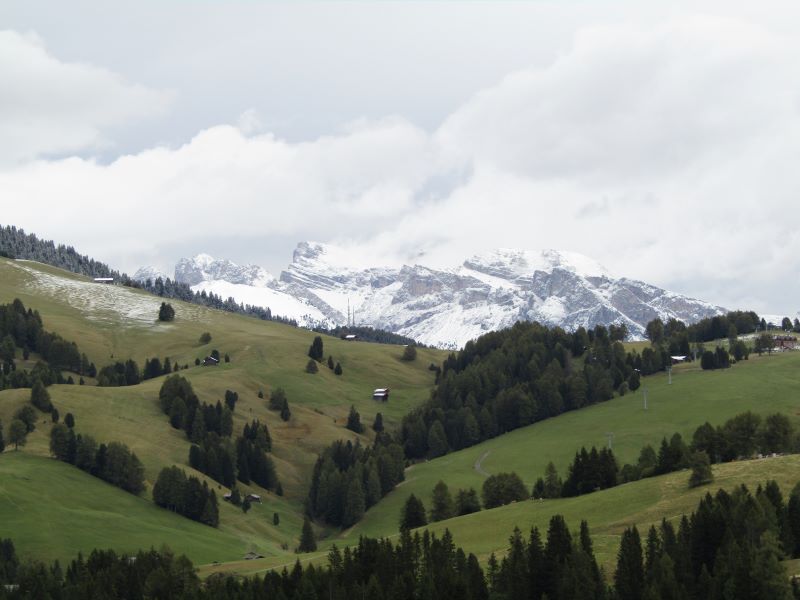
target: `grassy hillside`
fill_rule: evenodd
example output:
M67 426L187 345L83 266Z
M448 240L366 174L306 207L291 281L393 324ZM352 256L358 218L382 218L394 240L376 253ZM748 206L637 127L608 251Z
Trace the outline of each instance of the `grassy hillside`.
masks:
M46 560L71 560L78 551L87 552L112 545L119 550L133 552L140 548L160 547L163 543L203 564L239 553L240 540L230 534L199 524L157 507L149 501L124 492L65 463L23 452L5 452L0 459L0 503L2 514L0 537L12 537L16 545L27 554Z
M21 554L63 558L93 546L129 549L168 542L174 549L187 552L196 562L228 561L217 569L250 571L292 564L302 519L302 503L318 451L334 439L360 437L343 428L350 405L355 405L367 426L380 410L389 428L428 397L434 381L427 365L442 361L444 353L420 348L416 362L401 362L402 347L343 341L324 337L324 354L341 363L345 373L339 378L323 365L315 376L304 373L312 332L173 301L177 316L174 323L160 323L155 319L161 299L132 289L94 284L81 277L34 263L0 259L0 303L17 297L42 314L46 328L74 341L100 367L118 359L134 358L142 366L146 357L166 357L191 367L181 373L189 378L202 401L217 402L228 388L239 392L234 429L256 417L268 423L274 444L273 457L286 494L283 498L257 490L265 499L248 514L221 502L219 530L213 530L158 509L151 503L149 490L138 499L47 458L50 421L44 414L23 451L0 454L0 523L16 524L0 535L13 535ZM638 392L527 427L481 444L407 469L405 482L369 511L362 522L346 532L321 531L320 552L303 560L323 560L329 545L354 543L360 535L395 536L402 504L412 491L429 504L432 488L439 479L446 481L454 495L458 488L480 488L487 474L514 470L530 487L551 459L563 475L579 446L604 445L613 431L613 448L621 463L635 461L642 446L678 431L688 437L705 419L717 424L744 410L788 413L795 421L800 415L797 398L800 352L752 358L726 371L704 372L689 364L675 367L671 386L664 375L648 377ZM502 552L513 525L545 527L551 514L563 512L574 528L582 517L590 521L602 561L608 563L616 551L616 535L631 521L644 525L692 509L702 491L686 491L686 472L626 485L580 498L518 504L447 521L432 528L451 528L457 543L485 558L493 551ZM77 431L93 435L99 441L123 440L141 457L150 487L161 468L175 463L186 467L189 445L182 433L172 429L158 407L157 396L163 377L125 388L66 385L51 386L50 393L61 414L74 413ZM800 457L717 466L717 486L775 478L784 486L792 485ZM257 395L280 386L286 390L293 414L286 424ZM7 426L13 412L29 399L29 390L0 391L0 417ZM231 356L231 362L208 368L193 367L195 358L206 356L214 348ZM374 387L391 387L392 399L385 405L370 399ZM250 549L267 556L261 561L236 562ZM213 337L211 344L199 345L198 338L207 330ZM280 527L272 525L273 512L280 513ZM644 387L648 395L648 411L643 409Z
M800 353L785 353L753 358L721 371L702 371L693 365L681 365L673 370L673 383L668 385L666 375L660 374L643 379L643 388L647 388L648 410L643 409L644 390L534 424L464 450L416 465L407 470L405 482L367 513L364 520L342 535L342 539L353 540L360 534L373 535L396 530L402 505L412 492L429 504L432 488L441 479L447 483L454 495L458 488L474 487L478 492L487 474L515 470L529 487L542 475L548 462L553 461L562 477L566 476L568 466L581 446L607 445L607 432L613 432L613 449L620 463L635 462L643 445L650 443L657 449L662 437L679 431L689 444L694 429L707 420L717 425L738 413L749 410L761 413L784 412L797 421L800 414L797 373L800 366Z
M694 511L700 499L707 493L714 493L721 488L728 490L743 484L752 490L769 479L776 479L786 496L800 479L800 455L714 465L715 480L712 484L689 490L687 485L689 470L638 481L580 497L540 501L530 500L443 521L422 528L440 535L447 529L453 534L455 544L476 555L484 563L493 552L500 557L508 550L508 539L516 525L527 535L532 526L538 527L544 537L551 517L557 514L564 515L571 530L577 531L581 520L588 520L598 562L610 576L615 568L620 536L625 528L636 524L644 538L648 528L666 518L676 524L682 515ZM274 558L254 561L241 561L220 565L209 565L200 570L205 575L218 572L252 573L274 567ZM317 553L307 559L319 562L324 560L324 553ZM358 537L337 541L338 546L356 541ZM396 537L399 533L393 532L388 537Z
M0 302L5 303L17 298L41 313L46 328L76 342L99 368L118 359L134 358L142 366L146 357L169 357L174 362L191 366L180 373L190 380L201 401L217 402L228 388L239 392L234 427L237 432L254 417L268 423L273 440L273 456L286 495L282 498L259 490L266 500L247 515L222 502L220 531L238 538L238 547L220 545L220 560L233 560L252 548L266 555L281 554L288 557L296 544L302 522L302 503L316 454L334 439L360 437L368 444L371 430L359 437L344 428L350 404L355 405L368 427L379 410L388 427L428 397L435 377L427 365L442 361L442 352L420 348L416 362L401 362L402 347L354 342L324 336L324 352L342 364L343 376L336 376L324 365L316 376L304 373L313 332L175 301L176 319L171 323L159 323L156 318L161 299L133 289L95 284L85 278L37 263L0 259ZM156 403L163 376L128 388L99 388L92 385L59 385L50 387L52 399L62 416L71 411L76 417L76 431L93 435L98 441L123 440L143 461L150 486L162 467L177 463L186 467L189 445L182 433L172 429ZM293 415L289 422L283 422L258 396L280 386L285 388ZM40 422L22 452L42 456L48 455L49 418L40 414ZM29 390L0 391L0 418L7 427L14 410L29 400ZM194 367L194 358L206 356L214 347L232 360L217 367ZM389 403L377 403L370 398L374 387L391 387L392 393ZM0 521L14 508L0 497ZM115 545L121 538L110 528L104 545ZM210 345L199 345L200 334L207 331L213 336ZM86 527L93 527L94 515L87 515L84 521L72 516ZM18 545L23 553L36 549L23 539ZM273 511L281 514L280 528L272 525ZM8 452L0 456L0 462L7 460Z

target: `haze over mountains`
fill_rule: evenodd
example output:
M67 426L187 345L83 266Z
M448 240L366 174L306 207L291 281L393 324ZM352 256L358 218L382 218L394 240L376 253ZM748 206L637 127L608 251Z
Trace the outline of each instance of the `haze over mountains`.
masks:
M331 244L301 242L294 251L292 263L276 278L257 265L240 265L204 254L177 262L173 279L191 286L193 290L209 292L247 304L268 307L275 314L295 319L303 326L333 327L353 323L392 331L438 347L455 348L484 333L511 325L520 319L571 328L625 323L632 338L642 338L646 323L656 317L690 322L724 312L723 308L662 289L637 280L615 277L593 259L576 253L553 250L538 251L501 249L468 258L460 265L446 270L419 265L385 266L371 265L363 258ZM146 266L134 275L139 281L166 275Z

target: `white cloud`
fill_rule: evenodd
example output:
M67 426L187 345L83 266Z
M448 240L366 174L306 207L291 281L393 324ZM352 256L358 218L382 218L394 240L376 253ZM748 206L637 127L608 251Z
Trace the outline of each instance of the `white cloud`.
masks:
M553 248L583 252L607 265L612 272L638 278L728 306L790 311L800 285L785 278L800 269L800 236L796 235L793 216L800 188L796 167L800 158L799 46L792 38L738 19L691 16L656 25L593 25L577 30L573 44L551 62L515 72L463 102L433 131L425 131L401 116L354 120L333 133L303 142L288 142L262 130L264 120L254 111L246 111L235 125L211 126L180 147L160 147L121 157L106 165L79 158L28 162L0 172L0 196L13 199L2 219L66 242L130 270L148 260L166 260L163 248L180 243L201 252L210 239L222 236L267 240L273 237L341 241L360 250L360 257L395 256L437 265L456 264L471 254L494 247ZM94 133L81 144L98 143L98 121L87 118ZM270 261L255 251L245 260Z
M41 39L33 33L23 34L7 30L0 32L0 120L0 165L17 163L38 157L64 154L111 143L104 135L105 130L133 119L161 114L169 104L170 94L149 89L141 85L129 83L114 73L91 65L62 62L49 54Z

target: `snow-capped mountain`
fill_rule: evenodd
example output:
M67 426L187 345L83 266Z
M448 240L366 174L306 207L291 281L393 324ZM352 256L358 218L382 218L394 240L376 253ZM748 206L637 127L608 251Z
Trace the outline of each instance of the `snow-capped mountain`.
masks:
M332 245L304 242L297 245L291 265L276 279L255 265L240 267L228 261L217 261L206 255L181 260L175 270L176 281L248 304L269 307L274 314L295 318L301 325L329 327L351 323L376 327L408 336L424 343L453 349L486 332L509 326L518 320L532 320L569 329L624 323L633 338L642 338L646 323L654 318L678 318L688 323L723 312L723 308L667 291L636 280L614 277L596 261L576 253L552 250L532 251L501 249L472 257L453 269L435 269L421 265L382 267L359 263L351 253Z
M200 253L190 259L181 259L175 267L175 280L192 286L205 281L226 281L230 283L258 287L264 287L275 279L262 268L256 265L238 265L228 260L222 259L215 259L207 254Z
M164 280L169 276L160 270L151 266L141 267L134 273L133 278L135 281L144 282L148 280L155 281L160 277Z

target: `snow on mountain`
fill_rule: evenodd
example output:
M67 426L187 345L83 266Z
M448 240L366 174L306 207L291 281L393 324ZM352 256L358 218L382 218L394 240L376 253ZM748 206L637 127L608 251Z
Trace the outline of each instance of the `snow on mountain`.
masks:
M133 276L133 279L136 281L144 282L149 279L153 281L160 277L165 280L168 276L158 269L154 267L150 266L146 266L138 269Z
M175 267L175 280L193 286L202 282L221 281L255 287L265 287L275 279L262 268L256 265L246 265L240 266L226 259L217 260L207 254L201 253L190 259L181 259Z
M193 287L249 304L269 307L274 314L294 318L304 326L324 325L328 327L353 323L375 327L406 335L424 343L454 349L484 333L512 325L517 320L533 320L571 330L581 326L625 324L633 338L643 338L645 324L657 316L665 320L674 317L689 322L724 312L722 308L634 280L615 277L594 260L576 253L551 250L536 251L501 249L468 258L462 265L451 269L435 269L420 265L374 266L361 254L327 244L304 242L298 244L289 266L277 280L258 267L249 265L243 267L202 254L179 262L175 272L176 279Z

